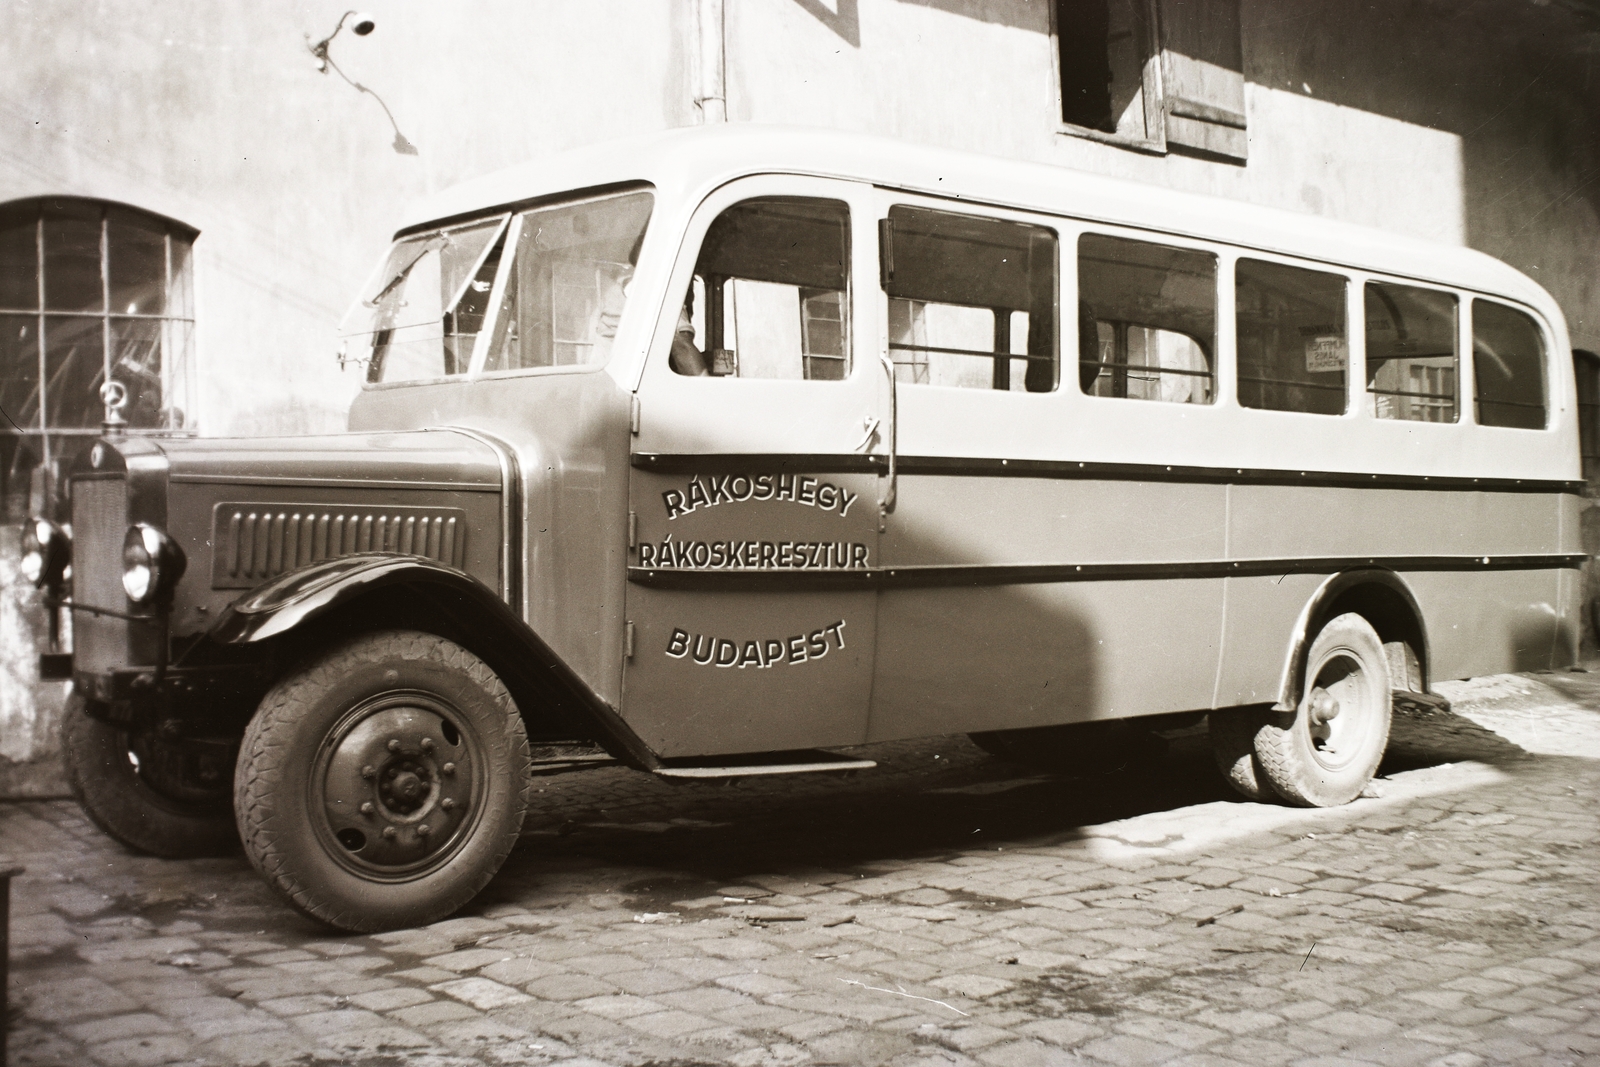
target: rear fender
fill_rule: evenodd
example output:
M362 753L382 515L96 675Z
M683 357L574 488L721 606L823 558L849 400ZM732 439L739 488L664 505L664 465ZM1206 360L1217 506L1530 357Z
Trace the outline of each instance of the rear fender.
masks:
M648 771L661 765L659 758L643 744L612 707L597 695L495 592L467 573L426 558L386 553L366 553L327 560L278 576L231 604L208 633L219 644L244 646L289 640L323 621L354 619L356 625L394 626L394 617L385 610L398 597L447 623L466 638L464 643L501 677L525 714L536 711L581 728L625 764Z
M1309 647L1326 622L1337 615L1353 611L1363 616L1371 624L1386 647L1398 641L1410 647L1416 658L1416 690L1429 693L1429 647L1422 611L1405 581L1395 571L1375 567L1338 573L1325 580L1301 611L1286 655L1277 711L1292 711L1298 708ZM1398 678L1391 680L1394 689L1413 689L1410 679Z

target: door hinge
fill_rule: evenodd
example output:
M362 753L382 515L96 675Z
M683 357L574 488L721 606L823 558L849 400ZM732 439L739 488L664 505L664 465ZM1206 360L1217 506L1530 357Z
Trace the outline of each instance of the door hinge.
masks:
M628 546L630 550L634 550L637 546L637 513L631 509L628 513Z
M635 647L635 624L631 621L625 622L625 658L630 660L634 657Z
M633 394L630 398L630 430L633 435L639 434L641 417L640 410L640 404L638 396Z

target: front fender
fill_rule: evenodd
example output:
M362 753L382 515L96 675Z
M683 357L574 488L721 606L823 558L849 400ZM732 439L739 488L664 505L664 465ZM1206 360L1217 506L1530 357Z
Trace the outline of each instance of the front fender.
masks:
M420 582L446 586L474 594L473 599L496 605L513 619L503 602L469 574L422 557L380 553L366 553L335 558L288 572L263 584L230 605L208 632L211 639L223 644L251 644L284 634L340 606L385 586Z
M211 640L228 645L248 645L287 635L340 608L359 610L359 602L382 590L406 589L433 601L472 634L467 644L501 677L525 714L533 707L581 725L616 758L639 769L650 770L661 765L658 756L645 746L611 706L595 693L496 593L465 572L422 557L370 552L315 563L275 578L231 604L208 633Z

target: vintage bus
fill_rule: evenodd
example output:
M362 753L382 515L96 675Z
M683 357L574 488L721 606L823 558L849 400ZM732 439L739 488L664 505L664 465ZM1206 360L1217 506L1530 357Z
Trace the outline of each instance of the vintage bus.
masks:
M676 132L570 152L445 191L411 215L353 311L345 355L366 377L343 436L175 441L111 432L83 457L72 486L75 705L65 729L72 781L93 818L125 843L168 856L225 847L237 833L262 874L298 909L352 931L429 921L457 909L489 880L514 843L530 797L529 742L590 739L639 770L675 779L862 769L864 743L965 732L995 753L1068 763L1098 743L1208 716L1219 767L1248 796L1335 805L1359 796L1384 755L1395 691L1425 701L1432 679L1565 665L1575 659L1580 605L1577 416L1566 329L1551 296L1524 275L1476 251L1074 172L830 132L738 126ZM65 530L39 522L29 567L61 595Z

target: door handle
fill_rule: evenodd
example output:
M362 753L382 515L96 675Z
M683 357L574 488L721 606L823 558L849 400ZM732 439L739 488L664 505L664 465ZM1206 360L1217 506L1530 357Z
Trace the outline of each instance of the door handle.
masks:
M885 531L887 514L893 509L897 494L897 383L894 364L887 352L881 352L880 362L888 377L889 393L888 421L886 439L888 454L887 480L879 500L880 532Z
M853 451L862 451L868 448L874 436L878 431L881 422L877 417L869 415L863 419L864 434L860 442L854 447Z

